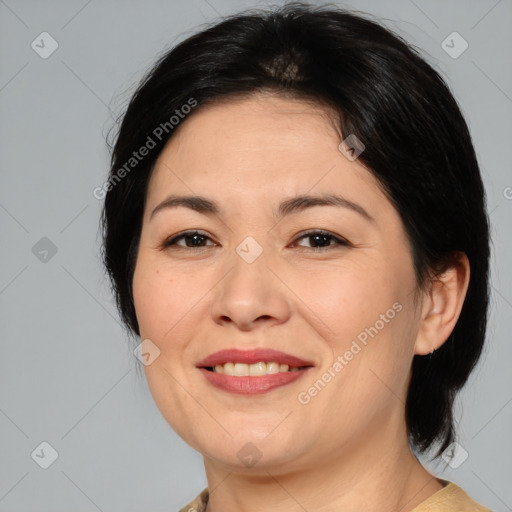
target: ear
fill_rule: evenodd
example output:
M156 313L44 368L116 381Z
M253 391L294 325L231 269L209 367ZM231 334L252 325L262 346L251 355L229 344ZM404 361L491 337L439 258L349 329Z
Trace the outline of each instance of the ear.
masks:
M470 273L470 266L466 254L460 252L456 254L456 259L446 271L439 275L434 276L431 280L429 288L424 294L422 304L422 311L419 328L415 345L415 355L426 355L439 348L448 339L454 328L461 312L469 283Z

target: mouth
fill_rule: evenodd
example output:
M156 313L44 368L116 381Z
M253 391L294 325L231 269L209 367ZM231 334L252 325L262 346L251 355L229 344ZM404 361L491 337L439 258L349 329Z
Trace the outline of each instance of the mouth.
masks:
M232 393L247 394L260 394L293 382L301 377L314 367L313 363L285 353L269 349L258 349L246 351L233 349L216 352L207 357L196 366L203 374L209 383L215 387Z
M239 377L248 376L257 377L265 375L272 375L278 373L282 373L299 371L307 368L307 366L291 367L286 364L281 364L275 361L269 362L260 361L252 364L229 362L222 364L218 364L213 367L206 367L206 370L230 376L235 376Z

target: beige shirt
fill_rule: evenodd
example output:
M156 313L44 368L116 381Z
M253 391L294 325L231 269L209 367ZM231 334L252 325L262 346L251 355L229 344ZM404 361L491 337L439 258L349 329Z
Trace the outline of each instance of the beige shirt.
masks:
M480 505L473 500L459 487L455 484L444 480L445 487L439 490L418 506L412 512L491 512L490 510ZM190 503L186 506L182 508L179 512L205 512L209 497L208 488L206 488Z

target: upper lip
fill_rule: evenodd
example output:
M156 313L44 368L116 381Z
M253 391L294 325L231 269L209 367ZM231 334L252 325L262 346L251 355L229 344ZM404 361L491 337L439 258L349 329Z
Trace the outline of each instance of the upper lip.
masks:
M236 349L226 349L211 354L197 364L197 367L201 368L213 367L217 365L222 365L229 362L238 363L253 364L259 362L276 362L280 364L286 364L292 367L314 366L312 362L305 360L289 354L271 349L261 349L242 350Z

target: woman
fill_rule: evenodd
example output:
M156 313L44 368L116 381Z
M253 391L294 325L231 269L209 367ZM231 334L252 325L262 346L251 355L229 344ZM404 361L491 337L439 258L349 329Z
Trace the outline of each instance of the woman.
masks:
M104 260L114 288L120 313L130 333L141 339L138 351L154 401L172 428L203 456L209 486L184 511L274 510L361 511L485 510L454 484L435 477L423 467L416 456L434 448L437 457L454 446L453 401L481 355L487 319L489 237L483 185L467 126L451 93L439 75L402 40L374 22L341 10L291 4L278 10L233 16L187 39L161 58L135 93L124 116L113 150L111 174L104 186Z

